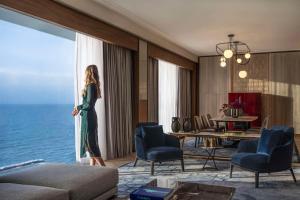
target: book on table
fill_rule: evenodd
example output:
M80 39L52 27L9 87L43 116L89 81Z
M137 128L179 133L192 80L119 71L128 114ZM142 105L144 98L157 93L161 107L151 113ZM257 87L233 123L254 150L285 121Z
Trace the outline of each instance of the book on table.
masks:
M130 194L130 199L133 200L167 200L171 197L173 189L165 188L146 186L144 186L137 189Z

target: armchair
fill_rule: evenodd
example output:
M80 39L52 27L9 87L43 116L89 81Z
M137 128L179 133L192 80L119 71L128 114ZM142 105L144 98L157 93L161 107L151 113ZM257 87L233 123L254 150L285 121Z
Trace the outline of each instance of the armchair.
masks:
M184 171L183 151L180 148L180 144L179 139L174 136L163 133L162 126L156 124L158 123L148 122L150 123L142 123L138 125L135 131L136 159L133 166L136 166L138 160L151 161L151 175L155 174L154 173L154 163L157 162L171 161L176 160L180 160L181 162L182 171Z
M292 161L293 148L294 138L294 129L292 128L281 126L275 126L270 129L262 129L262 133L260 139L258 140L241 141L238 148L237 153L232 156L230 168L230 178L232 178L232 172L235 165L246 170L255 172L255 187L258 188L259 184L259 173L266 173L277 172L286 170L290 170L293 179L296 183L296 179L291 165Z

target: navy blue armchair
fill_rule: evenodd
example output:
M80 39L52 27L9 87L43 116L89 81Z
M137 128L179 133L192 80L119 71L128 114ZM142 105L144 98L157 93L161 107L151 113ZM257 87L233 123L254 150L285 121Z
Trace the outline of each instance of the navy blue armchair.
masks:
M290 170L295 183L296 179L292 167L293 146L294 140L294 129L289 127L281 126L275 126L270 129L263 129L260 139L258 140L241 141L238 148L237 153L232 156L230 168L230 178L232 178L232 172L235 165L241 168L246 170L255 172L255 187L257 188L259 185L259 173L266 173L277 172L286 170Z
M137 127L135 131L135 139L136 155L136 159L133 166L136 166L138 160L151 161L151 175L155 174L154 173L154 163L157 162L171 161L176 160L180 160L181 162L182 171L184 171L183 151L180 148L180 143L178 138L174 136L163 133L162 126L152 122L146 123L140 123Z

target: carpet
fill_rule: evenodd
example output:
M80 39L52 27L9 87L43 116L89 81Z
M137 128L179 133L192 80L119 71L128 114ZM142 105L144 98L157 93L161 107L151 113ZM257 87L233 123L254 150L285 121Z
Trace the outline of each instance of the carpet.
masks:
M254 188L254 174L237 168L234 169L233 178L229 178L229 161L215 161L219 170L208 168L203 170L202 167L205 161L203 160L189 159L185 159L185 172L181 171L180 161L158 163L156 164L154 177L150 175L150 163L142 161L139 161L136 167L133 167L133 163L129 163L120 167L119 172L118 198L123 198L139 187L146 184L154 179L162 180L166 180L171 183L175 183L177 181L196 182L216 185L229 186L236 188L236 190L233 200L258 200L262 199L267 200L271 199L290 200L300 199L300 184L293 182L292 177L289 171L269 174L261 174L260 179L260 188ZM185 153L194 154L205 153L201 148L193 149L193 144L190 140L184 147ZM236 149L218 149L215 155L231 155ZM300 180L300 168L294 169L297 180ZM213 167L213 163L209 161L206 167Z

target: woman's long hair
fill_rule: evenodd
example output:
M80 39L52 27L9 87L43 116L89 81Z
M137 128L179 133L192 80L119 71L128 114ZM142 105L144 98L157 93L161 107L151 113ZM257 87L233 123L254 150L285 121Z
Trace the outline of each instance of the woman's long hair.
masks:
M100 84L98 70L96 65L88 65L85 71L85 86L82 93L83 96L86 96L87 90L88 85L93 83L96 84L97 98L101 98L101 95Z

